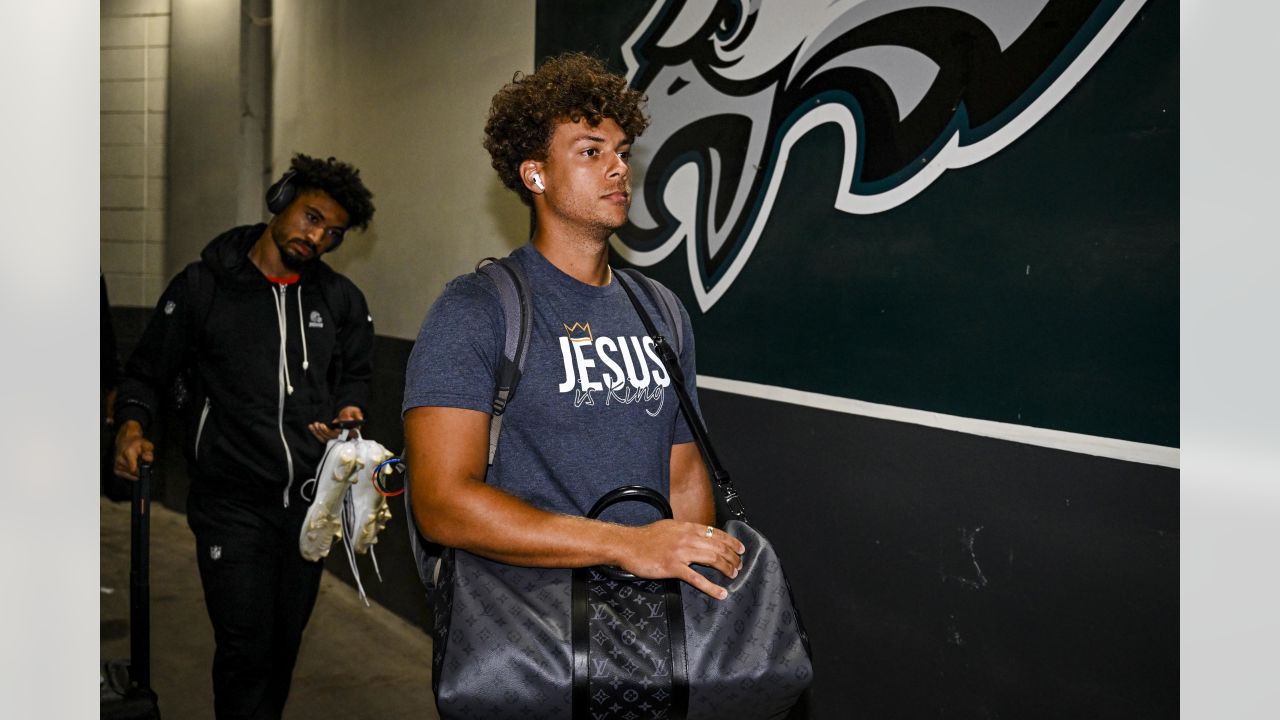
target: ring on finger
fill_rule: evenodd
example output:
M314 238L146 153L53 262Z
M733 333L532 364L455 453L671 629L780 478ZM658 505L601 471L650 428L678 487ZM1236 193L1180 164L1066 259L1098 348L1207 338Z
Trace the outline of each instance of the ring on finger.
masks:
M705 537L709 538L713 536L714 531L714 527L710 525L706 527L705 533Z

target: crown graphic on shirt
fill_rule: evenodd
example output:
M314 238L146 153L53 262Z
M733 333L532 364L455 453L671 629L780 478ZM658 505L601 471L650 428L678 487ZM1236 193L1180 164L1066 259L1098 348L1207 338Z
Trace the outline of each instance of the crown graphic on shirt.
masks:
M583 323L576 322L571 325L562 323L562 326L571 342L578 343L591 343L594 339L589 322Z

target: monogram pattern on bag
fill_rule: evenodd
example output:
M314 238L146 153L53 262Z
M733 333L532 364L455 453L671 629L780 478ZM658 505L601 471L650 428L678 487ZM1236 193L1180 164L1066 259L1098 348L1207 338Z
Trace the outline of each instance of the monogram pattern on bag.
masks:
M452 594L451 611L447 613L443 633L448 643L433 682L438 683L436 695L442 718L490 718L494 720L531 720L569 717L571 704L571 682L567 619L559 625L548 617L568 608L569 578L568 571L515 567L456 552L449 582L441 584ZM493 660L504 658L508 662L496 666ZM440 626L442 613L436 612L436 625Z
M440 591L435 598L435 683L440 714L445 719L531 720L572 716L572 653L570 640L571 572L507 566L458 551L442 565ZM680 582L690 683L688 720L731 718L780 718L812 680L812 667L806 641L784 576L778 571L778 560L771 547L752 527L731 521L725 529L748 546L743 572L731 582L713 570L694 567L713 582L730 587L730 598L719 602ZM670 643L663 583L645 580L622 581L592 570L588 576L589 716L593 720L635 720L671 717Z
M812 666L805 636L796 616L790 591L773 548L751 526L732 520L725 529L748 547L743 573L727 584L731 592L725 601L716 601L689 586L681 586L689 638L688 647L691 684L688 719L781 717L812 681ZM722 681L724 674L711 672L717 658L734 658L734 680ZM693 628L728 627L715 635L715 648L698 643L707 639L707 633L699 633ZM711 569L696 568L716 584L726 584L727 579ZM755 582L747 583L749 573L761 576Z
M439 695L439 683L448 645L449 627L453 598L453 578L454 554L452 550L445 550L440 557L440 569L434 597L430 598L432 602L433 618L432 687L433 693Z
M664 583L651 580L618 580L590 568L587 582L589 623L589 683L590 715L593 720L631 720L668 718L672 694L671 649Z

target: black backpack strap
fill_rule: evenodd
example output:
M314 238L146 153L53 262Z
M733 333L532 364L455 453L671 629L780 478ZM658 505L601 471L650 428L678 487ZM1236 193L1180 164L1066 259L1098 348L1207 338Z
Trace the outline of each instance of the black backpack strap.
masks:
M489 258L480 261L475 269L477 273L490 279L495 285L503 312L505 329L502 354L496 376L489 435L489 452L488 463L492 465L496 450L504 412L513 397L522 372L531 334L532 321L531 302L526 279L518 263L510 258ZM419 576L430 598L434 598L438 588L444 547L425 538L418 529L414 516L410 492L410 484L406 479L404 497L411 549Z
M682 352L683 342L683 327L678 309L680 305L678 300L672 291L663 285L654 281L633 268L623 268L616 271L626 276L641 288L650 301L658 308L667 326L671 331L672 346L677 356Z
M186 278L188 296L187 300L189 309L188 317L190 322L189 328L202 328L206 325L213 303L216 286L216 282L212 276L212 271L202 262L196 262L188 265L184 271Z
M480 261L475 271L487 277L495 284L503 311L505 326L503 350L493 399L489 439L490 444L488 462L492 465L496 451L504 411L514 396L523 368L528 348L532 324L531 300L526 279L518 263L509 257L500 259L489 257Z
M178 368L168 392L175 409L182 410L192 407L194 402L200 402L196 396L203 391L198 386L198 379L195 366L200 353L201 336L210 316L216 290L216 282L211 269L202 262L193 262L185 267L182 274L186 284L186 295L184 299L187 309L182 332L186 345L182 350L185 354L182 366Z

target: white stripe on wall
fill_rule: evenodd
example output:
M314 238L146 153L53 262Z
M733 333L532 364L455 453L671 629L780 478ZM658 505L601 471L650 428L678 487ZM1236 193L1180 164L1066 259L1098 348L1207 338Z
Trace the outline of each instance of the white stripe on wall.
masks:
M908 423L1009 441L1127 461L1179 469L1180 451L1176 448L1000 422L960 417L933 412L879 404L810 392L710 376L698 375L697 382L699 388L850 414Z

